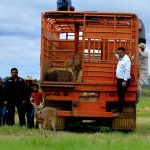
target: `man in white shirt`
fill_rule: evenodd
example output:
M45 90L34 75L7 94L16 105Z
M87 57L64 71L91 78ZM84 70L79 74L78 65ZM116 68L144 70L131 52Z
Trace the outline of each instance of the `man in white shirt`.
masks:
M125 94L130 83L130 80L131 76L130 78L131 63L130 58L126 55L124 47L119 47L118 50L118 54L117 54L114 52L115 57L118 61L117 69L116 70L117 84L118 98L119 100L118 113L117 113L113 116L117 116L122 114L123 113L123 109L125 98Z

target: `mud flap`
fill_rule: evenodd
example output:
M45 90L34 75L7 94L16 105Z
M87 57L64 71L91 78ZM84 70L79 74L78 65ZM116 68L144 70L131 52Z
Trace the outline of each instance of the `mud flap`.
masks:
M115 130L124 130L131 131L135 130L136 126L136 107L135 103L129 103L125 104L125 105L123 109L123 114L119 116L113 118L112 121L112 129Z

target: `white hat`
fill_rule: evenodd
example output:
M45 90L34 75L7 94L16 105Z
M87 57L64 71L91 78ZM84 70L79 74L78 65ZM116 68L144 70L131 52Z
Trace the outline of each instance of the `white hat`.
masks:
M141 48L145 49L146 48L146 44L142 43L141 42L138 46Z
M27 80L33 80L31 76L28 76L24 79Z

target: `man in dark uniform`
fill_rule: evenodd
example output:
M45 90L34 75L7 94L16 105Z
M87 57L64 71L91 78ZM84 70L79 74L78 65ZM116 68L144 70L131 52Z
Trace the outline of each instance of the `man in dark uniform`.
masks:
M0 125L2 125L2 118L3 104L3 90L2 85L3 87L3 83L0 79Z
M7 120L6 121L7 109L7 102L3 100L5 99L3 98L4 94L4 84L0 79L0 125L4 126Z
M25 99L24 101L25 97L25 82L22 78L18 77L18 72L17 68L12 68L11 71L11 77L7 80L5 81L4 92L4 100L8 101L7 102L8 112L8 119L7 124L10 125L14 125L15 123L14 117L15 115L15 107L17 107L18 114L19 118L19 125L21 126L25 125L25 116L24 107Z
M72 4L71 0L57 0L57 10L60 11L74 11L75 9L72 5Z
M29 128L33 128L34 126L34 110L33 106L30 101L31 93L33 92L32 85L35 81L36 80L34 80L30 77L28 76L25 80L26 85L25 96L25 112L27 120L27 127Z

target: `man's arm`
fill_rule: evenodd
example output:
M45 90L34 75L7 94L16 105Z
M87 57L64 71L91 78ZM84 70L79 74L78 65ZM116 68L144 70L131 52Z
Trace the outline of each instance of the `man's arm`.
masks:
M10 84L8 80L7 79L4 83L3 90L3 95L4 101L7 101L8 103L9 92L9 88Z
M22 92L22 104L25 104L26 95L26 91L25 93L26 89L25 80L24 79L19 77L20 83L21 81L20 88L20 92Z
M142 52L140 46L138 49L139 53L142 57L148 57L148 54L145 50L143 51Z
M119 59L119 58L118 54L115 53L117 52L113 51L114 56L118 61Z

